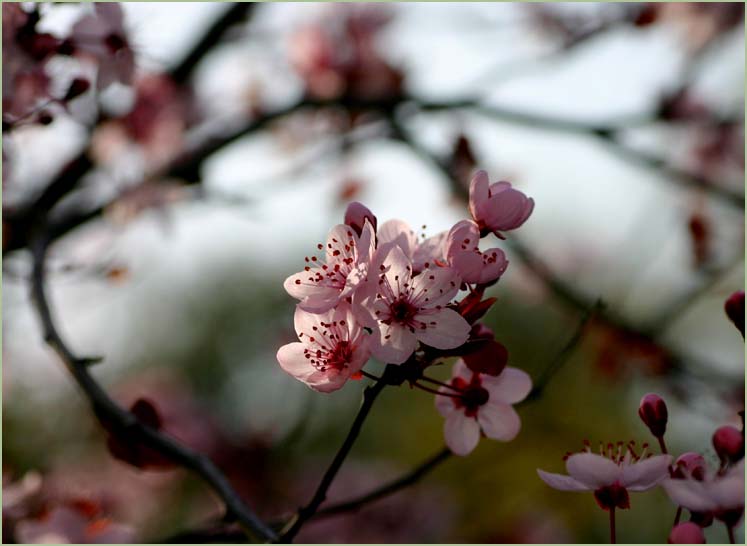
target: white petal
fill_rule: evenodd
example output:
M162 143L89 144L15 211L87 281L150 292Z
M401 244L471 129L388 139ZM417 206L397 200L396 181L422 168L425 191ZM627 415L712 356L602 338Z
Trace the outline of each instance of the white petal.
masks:
M454 398L450 396L435 395L435 404L438 411L442 417L447 418L455 411L459 411L454 402ZM441 386L438 390L445 393L454 393L454 391Z
M669 466L671 463L672 457L668 455L660 455L651 457L636 463L625 466L623 466L622 479L622 485L633 491L644 491L653 487L665 479L669 477Z
M675 504L682 506L692 511L710 511L717 508L716 504L710 499L703 482L687 479L667 479L661 485Z
M507 404L515 404L523 400L530 393L532 386L532 382L530 376L522 370L512 367L506 367L497 377L484 375L482 378L482 386L489 392L491 401L495 400Z
M733 509L744 505L745 495L745 483L744 474L738 475L732 473L717 479L711 484L710 491L711 498L723 509Z
M509 405L505 404L495 403L492 400L487 403L478 409L477 416L480 426L487 437L493 439L503 441L509 441L515 438L520 430L521 426L521 422L519 417L515 410Z
M449 267L431 267L412 279L412 303L421 308L432 308L445 305L451 301L459 290L461 280L453 269Z
M569 475L578 481L593 489L603 486L612 484L620 478L621 474L621 468L611 460L596 454L588 453L578 453L570 456L566 462L566 467Z
M438 349L452 349L460 346L467 341L471 327L467 321L455 311L443 307L442 309L431 313L422 313L415 316L416 320L423 321L426 325L426 329L415 329L415 337L424 343Z
M569 476L558 474L545 472L545 471L538 469L537 472L540 478L549 486L562 491L588 491L590 488Z
M479 425L475 419L467 417L463 412L454 412L445 419L444 429L445 441L452 452L457 455L464 456L470 453L477 446L480 436L480 429Z
M316 370L304 356L305 344L296 342L281 346L276 355L281 368L289 374L298 379L304 382Z

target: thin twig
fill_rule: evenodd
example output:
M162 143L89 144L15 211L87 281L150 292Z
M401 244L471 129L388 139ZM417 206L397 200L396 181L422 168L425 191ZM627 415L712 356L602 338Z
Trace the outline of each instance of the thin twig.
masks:
M209 458L188 448L162 432L141 423L136 416L114 402L90 373L88 367L92 359L76 356L62 338L55 325L45 290L45 263L49 240L43 236L34 239L32 244L33 266L31 281L32 299L41 323L45 341L59 356L91 404L94 413L103 427L115 434L125 434L134 441L139 442L163 455L175 463L191 470L201 477L225 503L227 512L238 520L254 538L264 541L276 539L277 535L247 506L222 473Z
M401 477L381 486L376 489L358 497L350 500L334 504L321 510L317 513L316 517L327 517L346 512L354 511L369 503L373 502L398 491L415 483L434 468L451 456L451 452L447 447L443 447L439 452L432 456L408 473Z
M343 443L338 450L330 465L325 473L310 502L299 510L295 516L289 523L286 530L282 533L279 539L280 542L291 542L305 523L315 515L326 498L328 490L359 435L361 428L377 397L387 384L384 378L378 381L364 389L362 403L357 415Z

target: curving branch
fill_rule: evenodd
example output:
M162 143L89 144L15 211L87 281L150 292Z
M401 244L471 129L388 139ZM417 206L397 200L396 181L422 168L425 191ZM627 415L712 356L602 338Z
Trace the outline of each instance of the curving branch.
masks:
M181 444L171 437L140 422L135 415L118 405L106 392L89 372L89 365L96 360L75 355L63 339L56 327L48 301L45 286L45 263L50 239L43 235L32 240L33 269L31 279L31 292L33 303L41 323L45 342L56 352L88 400L101 425L117 434L126 434L128 438L156 451L171 461L192 471L208 484L224 503L228 515L233 517L255 538L263 542L277 539L276 533L255 514L243 501L224 475L209 458Z

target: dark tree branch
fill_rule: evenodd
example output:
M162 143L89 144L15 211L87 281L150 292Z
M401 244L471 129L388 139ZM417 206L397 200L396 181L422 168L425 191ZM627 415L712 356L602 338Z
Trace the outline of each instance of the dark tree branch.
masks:
M45 235L32 240L33 268L31 282L32 299L41 323L45 341L59 356L87 398L95 415L104 428L118 434L125 434L130 438L160 453L176 464L191 470L203 479L224 502L228 514L236 518L251 535L262 541L275 540L276 535L242 500L223 474L209 458L188 448L169 436L141 423L135 415L119 406L106 392L90 374L88 366L92 359L79 357L74 354L62 338L55 325L45 290L45 263L49 240Z
M379 394L388 383L384 377L378 381L364 389L362 404L347 436L330 464L310 502L299 510L279 538L279 542L291 542L305 523L315 515L326 498L328 490L355 442L359 434L363 424Z
M433 469L451 456L451 451L445 447L436 454L432 456L408 473L401 477L379 487L368 493L353 499L335 504L318 511L316 515L317 518L333 516L338 514L357 510L365 505L397 492L404 488L414 484Z

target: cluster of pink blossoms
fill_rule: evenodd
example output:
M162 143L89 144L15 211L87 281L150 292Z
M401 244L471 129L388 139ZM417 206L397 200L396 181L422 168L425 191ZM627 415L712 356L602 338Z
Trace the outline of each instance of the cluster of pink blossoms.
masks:
M593 453L588 442L582 452L564 456L568 475L555 474L538 470L539 477L551 487L564 491L592 491L599 507L611 514L611 540L615 542L614 509L630 509L629 492L643 492L661 485L673 503L677 506L674 524L669 536L669 543L706 543L702 529L711 525L716 520L722 522L727 529L730 541L734 543L734 531L743 518L745 493L744 450L744 432L730 426L722 426L713 433L712 444L720 462L718 469L709 469L703 456L694 452L683 453L675 461L668 453L664 438L668 417L667 407L663 399L655 394L647 394L642 398L639 408L639 417L657 440L662 454L656 455L648 452L648 444L643 444L641 452L637 452L634 442L600 445L599 454ZM690 521L680 523L683 508L690 512Z
M405 222L391 219L379 226L375 214L359 203L352 203L345 213L345 223L335 226L329 233L326 243L317 245L324 257L307 257L304 270L289 277L283 285L289 294L299 300L294 319L299 341L281 347L276 356L283 370L316 390L327 393L341 388L348 379L360 377L370 356L401 370L403 379L414 386L436 394L437 409L446 418L445 429L446 442L455 454L466 455L478 444L481 430L487 437L509 442L520 431L520 419L511 406L525 398L531 389L531 380L525 372L506 366L507 353L488 327L477 323L496 299L483 297L486 288L496 283L509 265L504 253L500 248L479 249L480 239L492 233L503 239L501 232L518 228L529 218L535 203L507 182L490 184L486 173L480 170L471 181L469 206L473 219L458 222L450 230L421 241ZM447 384L422 375L424 370L442 357L461 357L455 364L452 378ZM423 382L439 385L438 389L427 387Z

